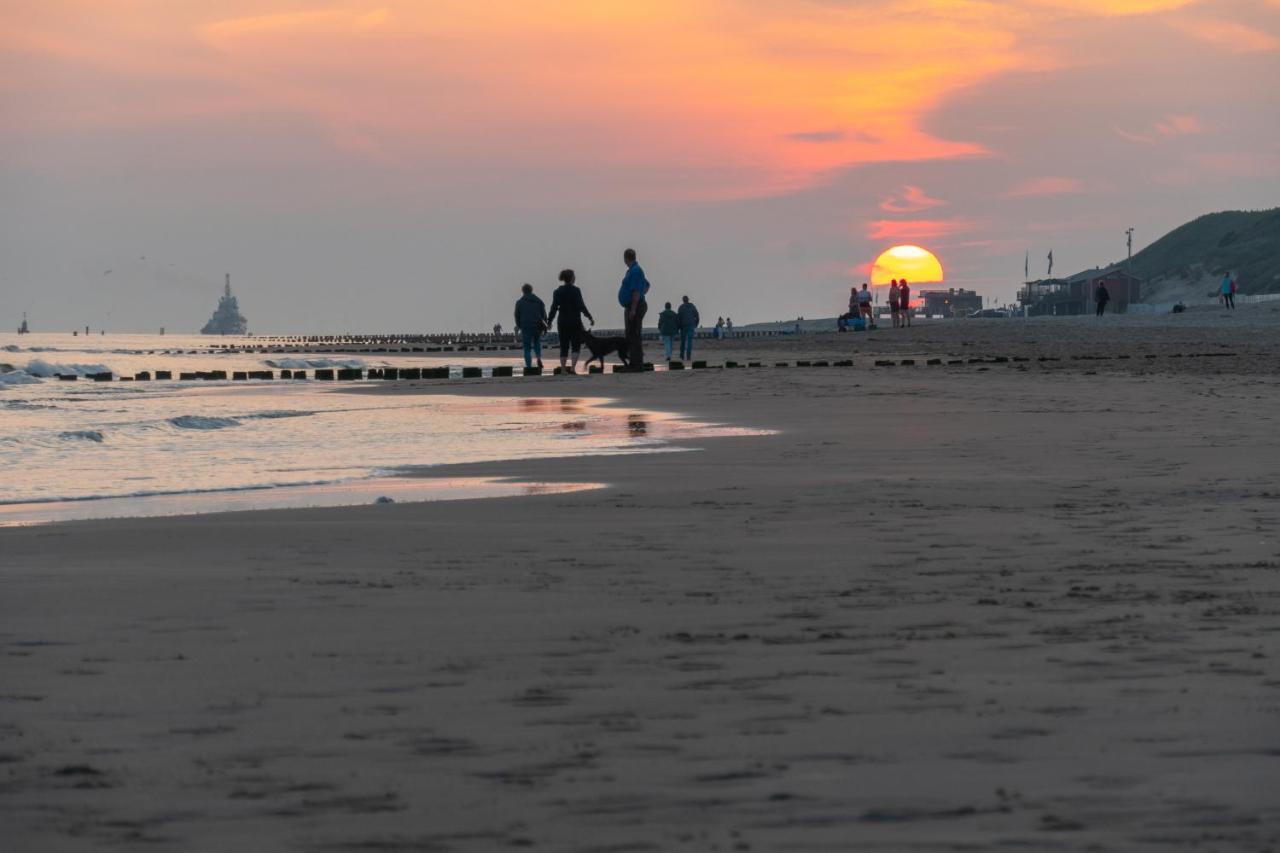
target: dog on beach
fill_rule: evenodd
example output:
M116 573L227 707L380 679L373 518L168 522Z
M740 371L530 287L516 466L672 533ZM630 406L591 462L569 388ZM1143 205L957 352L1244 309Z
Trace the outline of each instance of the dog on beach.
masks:
M591 355L586 361L588 368L592 361L598 360L603 369L605 357L611 354L616 354L624 367L629 367L629 345L627 339L621 336L607 337L597 337L589 331L583 330L583 342Z

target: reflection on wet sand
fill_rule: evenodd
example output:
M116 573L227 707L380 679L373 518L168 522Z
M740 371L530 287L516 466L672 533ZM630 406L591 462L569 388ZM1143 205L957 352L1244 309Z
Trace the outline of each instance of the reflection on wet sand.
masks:
M0 505L0 527L27 526L62 521L130 517L169 517L210 513L317 507L350 507L368 505L557 494L603 488L603 483L518 482L492 477L382 477L341 483L173 495L136 496L87 500Z

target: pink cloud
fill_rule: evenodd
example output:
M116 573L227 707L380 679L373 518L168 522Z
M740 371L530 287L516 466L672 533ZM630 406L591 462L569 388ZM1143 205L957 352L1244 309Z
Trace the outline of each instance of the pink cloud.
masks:
M1117 126L1113 128L1118 136L1132 143L1150 145L1157 143L1160 137L1171 138L1204 133L1205 129L1196 116L1188 115L1170 114L1150 127L1138 132L1133 132Z
M879 205L880 210L893 213L911 213L946 205L946 201L930 197L919 187L911 185L905 185L898 191L883 198Z
M1168 115L1165 120L1154 125L1156 132L1167 137L1198 134L1203 132L1203 128L1196 116L1182 115Z
M974 225L967 219L956 218L944 220L879 220L869 223L867 229L867 238L873 240L910 240L942 237L970 230Z
M1225 49L1234 53L1244 53L1280 50L1280 39L1264 31L1237 22L1196 18L1170 21L1171 26L1191 37ZM1280 6L1280 2L1271 4Z
M1063 177L1042 177L1023 181L1004 194L1005 198L1017 198L1077 194L1085 191L1082 183L1078 179Z

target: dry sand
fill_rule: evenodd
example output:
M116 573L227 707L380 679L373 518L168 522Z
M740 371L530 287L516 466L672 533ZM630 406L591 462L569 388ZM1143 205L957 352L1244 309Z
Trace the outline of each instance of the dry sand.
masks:
M901 332L703 348L709 358L883 354L1059 355L1063 362L699 372L449 384L451 391L614 397L623 405L782 431L777 436L697 441L694 452L485 466L455 472L612 482L602 491L544 497L57 525L0 531L0 847L14 851L79 849L385 851L575 850L1273 850L1280 847L1280 620L1278 314L1259 311L1233 318L1156 318L937 326ZM1070 355L1131 356L1130 360L1072 360Z

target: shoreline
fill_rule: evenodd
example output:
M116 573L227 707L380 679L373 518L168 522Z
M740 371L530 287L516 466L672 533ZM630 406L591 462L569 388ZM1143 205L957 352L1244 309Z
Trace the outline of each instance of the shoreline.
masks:
M276 849L744 849L926 849L952 845L1165 850L1209 842L1217 849L1261 850L1280 827L1280 811L1265 792L1274 773L1280 573L1280 488L1261 460L1279 453L1280 379L1254 373L1203 380L1226 359L1184 360L1167 374L1073 362L1045 371L706 371L448 387L442 393L614 396L621 408L671 408L697 419L778 430L774 437L706 439L696 452L452 465L450 474L610 483L604 490L537 497L95 522L0 530L5 686L0 708L0 821L24 848L216 850L243 843Z

